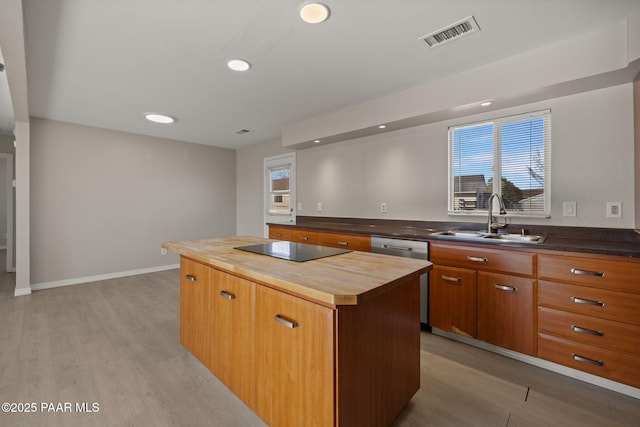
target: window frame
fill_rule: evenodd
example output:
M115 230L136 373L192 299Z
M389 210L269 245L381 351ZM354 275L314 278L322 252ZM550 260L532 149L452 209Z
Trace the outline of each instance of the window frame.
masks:
M489 213L487 209L474 209L465 211L454 207L455 200L454 153L454 131L466 128L488 125L492 125L493 131L492 173L493 177L492 185L497 186L498 193L502 195L502 153L500 129L502 125L531 119L544 118L544 140L543 144L544 166L544 209L540 211L519 211L507 209L507 217L536 218L551 218L551 147L552 143L551 126L552 115L550 109L546 109L513 115L497 117L490 119L453 125L448 127L448 193L447 210L449 216L485 216ZM498 203L494 203L494 212L498 212ZM492 193L497 192L492 187Z

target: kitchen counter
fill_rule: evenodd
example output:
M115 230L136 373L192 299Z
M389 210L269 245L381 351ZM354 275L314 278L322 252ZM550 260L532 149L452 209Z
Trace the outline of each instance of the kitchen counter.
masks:
M361 301L383 292L397 280L413 273L421 274L430 270L432 264L426 261L404 258L389 257L377 254L356 251L320 259L300 263L242 251L233 247L269 242L265 239L254 237L229 237L223 238L163 243L162 247L195 260L303 298L331 306L342 305L356 305Z
M261 244L270 240L254 237L230 237L212 239L163 243L162 247L181 254L180 305L180 342L270 426L314 425L324 427L347 426L386 427L400 413L420 387L420 348L419 275L431 270L431 262L356 251L303 262L296 262L239 250L234 247Z
M434 232L449 230L486 230L486 224L480 223L393 220L350 218L310 217L298 216L295 224L289 224L293 226L320 230L418 240L441 241L472 243L543 250L577 252L628 257L633 258L640 258L640 234L630 229L618 229L510 224L506 231L519 233L523 227L527 233L545 236L544 242L538 243L502 242L477 239L471 240L453 239L449 237L434 235ZM273 224L281 227L288 224Z

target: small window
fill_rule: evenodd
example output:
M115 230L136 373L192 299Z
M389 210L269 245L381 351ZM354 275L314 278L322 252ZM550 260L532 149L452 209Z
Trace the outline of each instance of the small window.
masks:
M478 123L449 127L449 214L462 214L487 213L489 197L495 192L502 196L507 211L510 216L548 217L550 213L550 159L551 137L551 110L545 110Z

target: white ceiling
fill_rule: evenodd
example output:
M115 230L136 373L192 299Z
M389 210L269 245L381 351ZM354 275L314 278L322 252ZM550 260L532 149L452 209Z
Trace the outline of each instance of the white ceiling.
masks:
M223 147L236 148L280 137L280 130L287 124L373 99L621 22L630 11L640 7L640 0L326 0L332 11L330 21L316 25L305 24L296 14L302 0L27 0L23 2L29 110L31 116ZM430 50L416 39L472 15L476 18L482 31ZM148 123L141 116L147 111L162 112L179 118L173 126ZM226 59L241 57L252 63L252 70L241 75L225 68ZM233 134L242 128L252 131L243 135Z

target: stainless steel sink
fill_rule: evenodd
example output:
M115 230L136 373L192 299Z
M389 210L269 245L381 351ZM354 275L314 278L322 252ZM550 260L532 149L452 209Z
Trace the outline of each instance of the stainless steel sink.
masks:
M432 233L432 235L446 237L462 240L490 241L498 243L501 242L536 243L540 243L544 241L545 237L544 236L536 235L509 233L500 234L494 233L490 233L479 231L453 230L447 230Z

